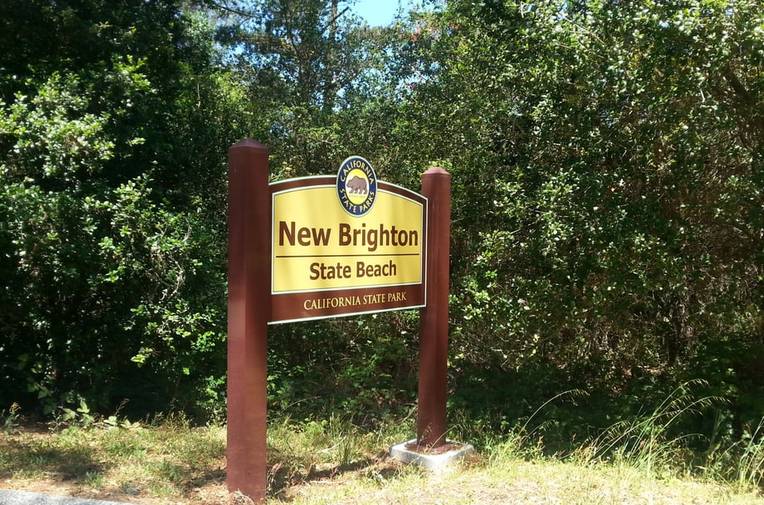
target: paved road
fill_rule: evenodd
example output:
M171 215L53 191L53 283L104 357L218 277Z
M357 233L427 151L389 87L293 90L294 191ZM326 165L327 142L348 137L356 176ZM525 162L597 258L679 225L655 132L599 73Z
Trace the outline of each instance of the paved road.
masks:
M71 497L53 496L29 492L4 490L0 489L0 505L127 505L126 502L117 502L83 499Z

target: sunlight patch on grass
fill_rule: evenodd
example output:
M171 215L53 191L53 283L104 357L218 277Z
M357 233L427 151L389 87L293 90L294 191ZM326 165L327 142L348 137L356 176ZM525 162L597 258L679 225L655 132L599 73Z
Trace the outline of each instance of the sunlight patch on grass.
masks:
M706 503L737 505L764 505L764 500L752 494L737 494L728 487L713 484L675 479L661 480L648 477L643 472L630 468L599 465L584 467L556 461L527 461L510 459L489 464L479 461L448 474L433 475L410 468L394 474L392 479L381 481L363 475L341 482L312 483L302 486L292 502L296 505L351 504L368 505L381 503L418 505L497 504L513 503L594 505L599 504L647 504Z

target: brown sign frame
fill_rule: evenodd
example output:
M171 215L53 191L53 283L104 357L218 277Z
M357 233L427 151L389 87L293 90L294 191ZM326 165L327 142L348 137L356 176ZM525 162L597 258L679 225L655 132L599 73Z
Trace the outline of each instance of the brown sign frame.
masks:
M377 286L370 286L283 293L275 293L271 285L271 314L268 324L271 325L375 313L389 311L415 309L425 307L427 298L427 254L428 200L425 196L400 186L380 180L378 184L378 190L398 195L421 205L423 211L421 269L422 275L421 282L417 284L393 284ZM328 307L320 310L319 315L313 315L303 307L306 300L319 294L323 297L360 297L362 301L364 295L381 294L386 298L384 302L358 304L361 310L350 309L346 311L346 307ZM322 187L335 187L336 177L328 175L289 179L270 183L269 187L271 195L271 215L274 215L275 196L282 192L301 188ZM406 304L387 295L400 292L406 294ZM275 230L271 229L271 244L273 244ZM271 266L271 283L274 270Z

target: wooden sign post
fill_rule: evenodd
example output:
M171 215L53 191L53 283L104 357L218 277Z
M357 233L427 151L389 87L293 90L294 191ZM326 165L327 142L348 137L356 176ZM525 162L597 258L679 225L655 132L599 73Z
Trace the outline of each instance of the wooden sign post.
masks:
M450 199L450 177L444 169L431 168L422 177L423 195L378 179L369 161L356 156L344 160L336 176L316 176L268 183L268 149L254 140L243 140L229 148L228 372L227 485L230 492L240 492L256 502L264 501L267 489L266 444L266 375L267 325L393 310L422 308L417 445L432 447L445 443L446 424Z
M267 281L270 277L270 226L271 202L268 181L268 151L266 147L251 140L244 140L229 148L229 190L228 309L227 455L227 484L230 491L239 491L257 502L264 500L267 486L266 449L266 370L267 324L270 313L270 295Z
M448 351L449 250L450 246L450 175L441 168L430 168L422 175L422 192L428 200L430 221L428 227L427 285L429 292L429 303L422 309L420 328L420 361L418 395L417 428L417 445L435 447L446 442L447 357Z

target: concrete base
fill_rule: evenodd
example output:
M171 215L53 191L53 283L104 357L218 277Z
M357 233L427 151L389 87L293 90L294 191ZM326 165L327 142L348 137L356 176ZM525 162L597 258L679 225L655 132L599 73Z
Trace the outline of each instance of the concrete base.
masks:
M390 456L395 459L405 463L411 463L419 465L432 471L442 471L452 466L469 454L474 453L474 448L469 444L464 444L451 441L447 441L452 447L441 453L418 452L412 448L417 444L415 439L392 446L390 450Z

